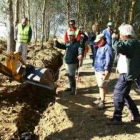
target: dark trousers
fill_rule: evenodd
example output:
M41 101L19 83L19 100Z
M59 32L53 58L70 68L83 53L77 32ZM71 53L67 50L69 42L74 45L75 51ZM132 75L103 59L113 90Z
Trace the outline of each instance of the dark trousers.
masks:
M137 88L140 89L140 77L138 77L136 81L137 85Z
M120 74L116 85L115 84L114 95L114 106L115 108L113 118L119 121L121 121L122 117L122 111L124 107L125 102L127 106L130 110L134 117L138 116L139 114L138 109L135 104L131 97L129 95L131 89L132 81L127 81L126 74Z

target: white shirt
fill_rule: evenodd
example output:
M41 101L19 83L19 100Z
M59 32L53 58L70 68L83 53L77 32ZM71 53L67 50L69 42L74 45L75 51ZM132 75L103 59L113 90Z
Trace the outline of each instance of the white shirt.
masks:
M127 60L125 55L120 54L117 65L117 69L120 74L123 73L128 73Z

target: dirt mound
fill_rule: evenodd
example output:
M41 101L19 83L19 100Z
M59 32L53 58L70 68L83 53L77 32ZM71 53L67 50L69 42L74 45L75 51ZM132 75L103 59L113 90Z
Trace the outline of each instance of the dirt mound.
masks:
M38 67L43 67L50 68L56 75L56 80L58 76L58 73L59 69L62 64L63 60L62 62L62 57L63 57L62 53L56 49L52 47L51 48L49 47L45 47L45 49L41 50L40 51L40 46L31 46L28 54L28 61L29 59L28 63Z
M34 134L35 127L37 126L41 118L42 118L43 112L48 110L54 104L55 100L56 91L54 89L53 91L32 85L26 84L20 84L14 81L13 80L11 84L9 81L5 76L1 75L0 79L1 83L0 88L0 120L1 124L0 129L0 139L3 140L16 140L20 139L22 134L24 134L28 133L32 135L32 139L34 139L39 140L38 136ZM45 49L40 51L40 46L36 46L34 45L29 47L28 56L28 63L33 65L37 67L44 67L52 69L57 79L59 73L58 71L62 64L62 54L57 50L53 48L49 48L45 47Z

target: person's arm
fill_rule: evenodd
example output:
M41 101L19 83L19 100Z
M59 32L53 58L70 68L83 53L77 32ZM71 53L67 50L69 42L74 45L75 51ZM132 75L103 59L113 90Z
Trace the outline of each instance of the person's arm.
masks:
M29 35L28 44L31 40L32 36L32 28L30 26L29 31Z
M104 68L105 70L105 79L107 79L111 71L111 69L113 61L113 53L111 49L109 48L105 48L106 54L105 52L106 59L106 63ZM109 51L109 49L110 49L110 50Z
M133 48L131 41L130 42L128 41L122 41L117 38L113 38L112 41L112 46L114 50L118 53L120 53L124 55L131 55L133 51L132 46Z
M66 49L66 45L59 43L55 37L54 40L54 46L60 49L64 49L65 50Z
M14 39L16 42L17 38L18 32L18 27L16 25L14 32Z
M82 56L83 58L82 54L83 50L82 47L80 43L78 43L78 58L77 56L78 60L82 60Z

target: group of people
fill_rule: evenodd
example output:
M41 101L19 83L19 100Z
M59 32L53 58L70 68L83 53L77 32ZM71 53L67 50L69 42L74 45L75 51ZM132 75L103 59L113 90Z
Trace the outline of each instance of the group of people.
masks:
M97 82L99 89L98 109L105 109L105 97L107 93L107 84L108 84L114 59L114 53L117 54L118 58L117 70L119 74L118 80L114 88L114 94L113 98L114 102L114 112L113 116L111 120L109 120L108 124L113 125L117 125L122 123L122 111L125 104L127 105L130 110L130 121L140 121L140 115L138 109L129 94L130 94L131 87L133 80L140 77L140 43L135 38L135 34L134 30L132 26L128 24L124 24L119 27L119 34L113 31L113 22L107 22L107 28L101 32L99 32L97 23L92 26L92 31L89 35L85 34L83 26L77 28L75 24L75 20L69 20L69 27L66 31L64 37L65 45L58 42L56 37L54 37L54 45L61 49L66 49L64 58L66 65L66 69L69 81L70 87L66 90L70 90L70 94L75 95L76 87L76 81L75 77L76 71L83 60L86 44L88 43L91 49L93 56L93 65ZM31 27L28 23L28 19L24 18L21 24L18 24L15 29L15 39L17 43L16 46L16 52L22 52L23 60L26 61L27 53L27 45L30 41L32 36L32 31Z
M76 86L75 77L76 70L78 65L79 61L83 59L83 52L85 45L86 40L91 47L92 54L94 59L93 64L95 75L99 89L98 109L105 109L105 97L107 93L107 84L108 84L114 59L114 53L117 54L118 59L117 70L119 74L118 80L114 88L114 94L113 98L114 102L114 110L113 117L106 123L109 125L117 125L122 124L122 111L125 104L127 105L131 112L129 117L131 121L140 121L140 115L138 109L129 94L130 94L131 87L133 80L140 76L140 44L135 38L135 34L134 30L132 26L128 24L124 24L119 27L119 34L113 31L113 22L107 22L107 28L101 32L95 32L95 24L92 28L93 32L88 36L83 33L82 36L80 32L75 26L75 21L70 19L69 24L69 29L65 33L65 44L60 44L54 37L55 46L66 50L65 55L66 68L68 75L70 86L69 90L71 90L71 94L74 95ZM81 44L81 36L85 37L85 42L83 40Z

